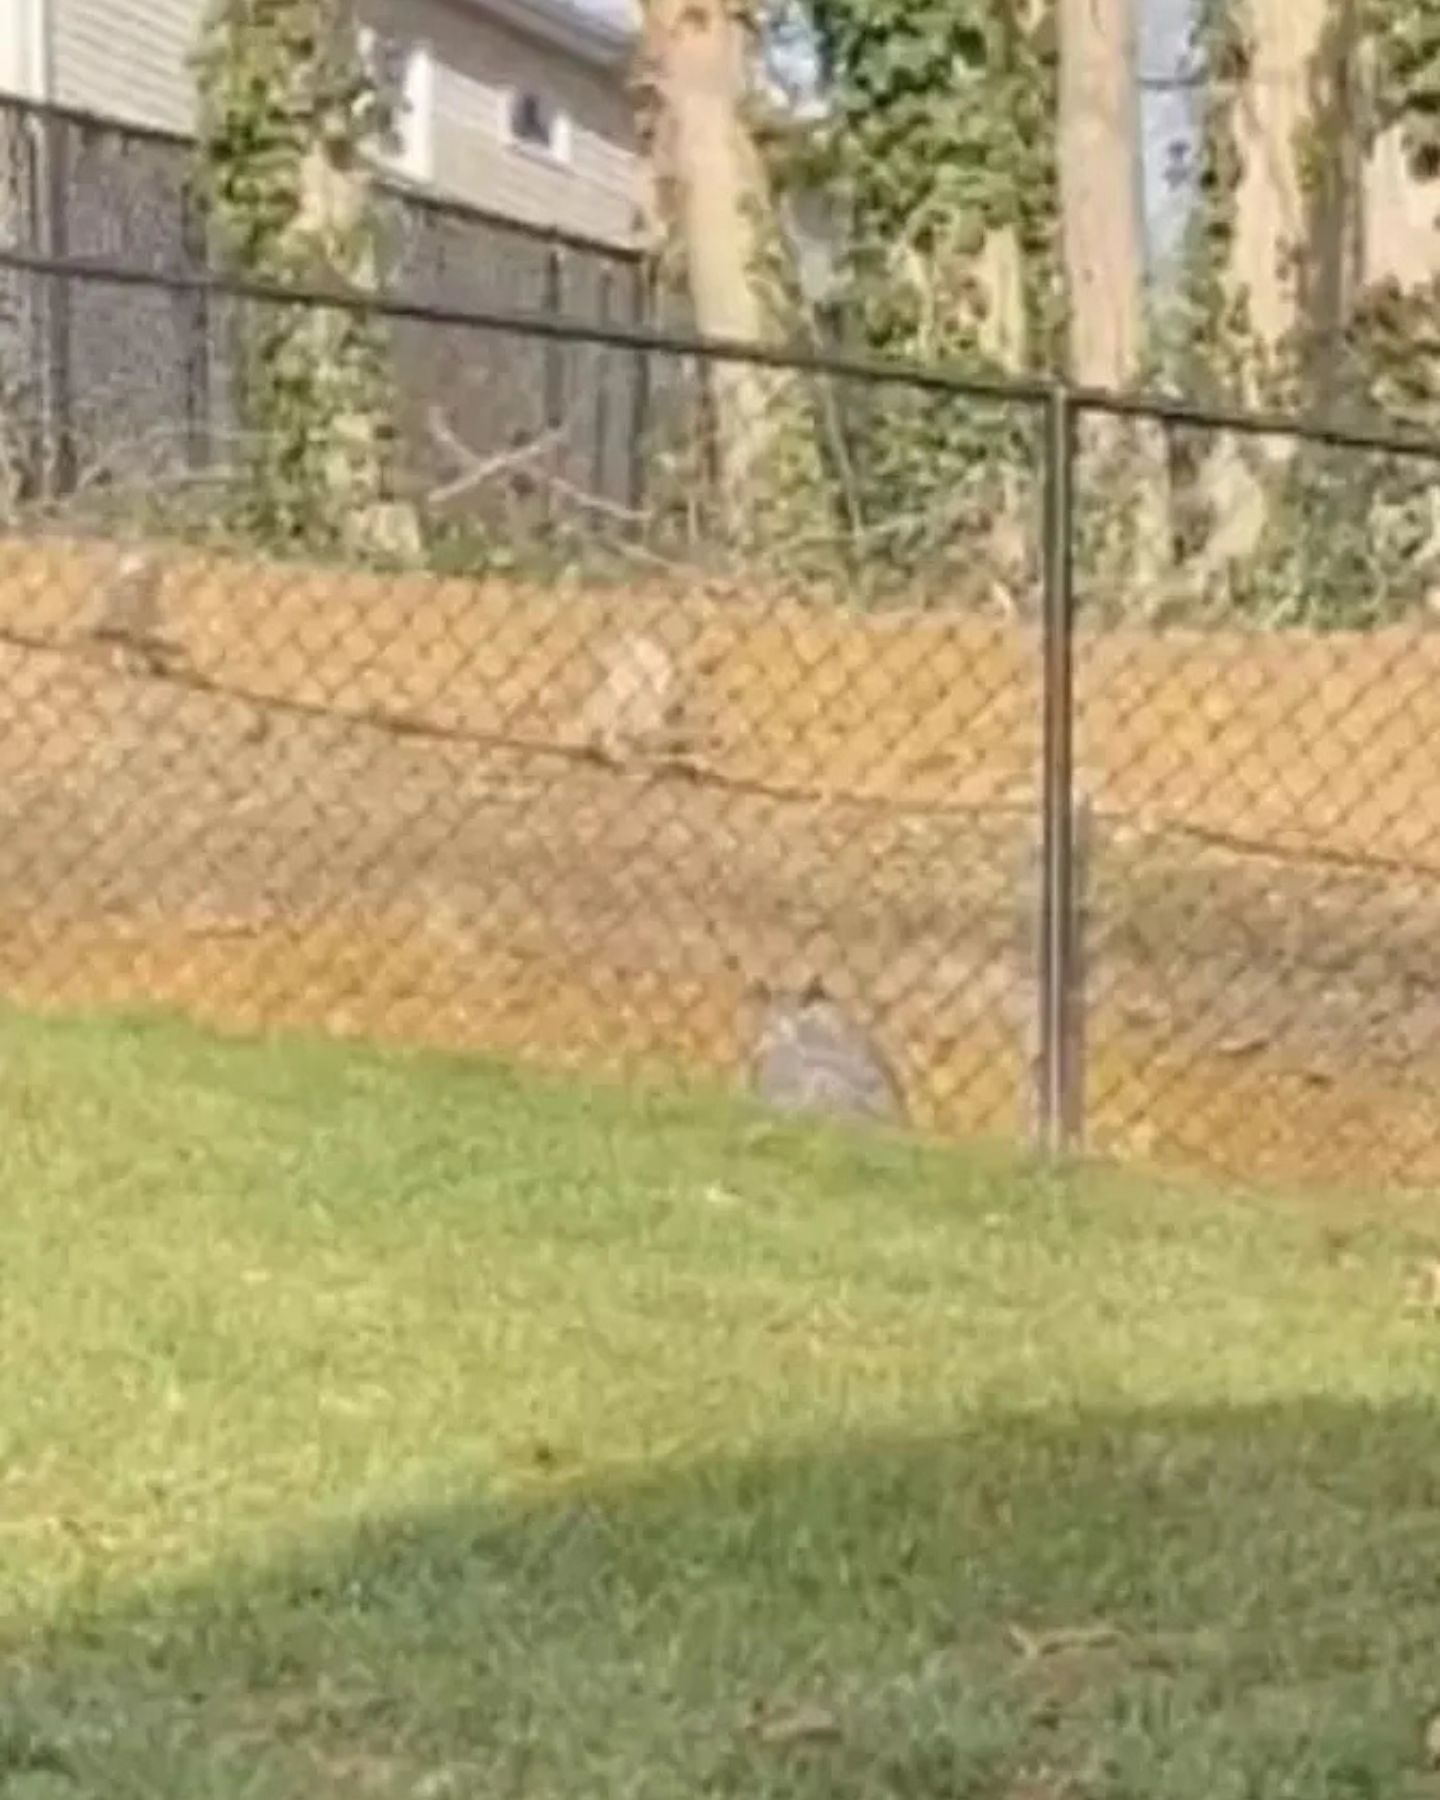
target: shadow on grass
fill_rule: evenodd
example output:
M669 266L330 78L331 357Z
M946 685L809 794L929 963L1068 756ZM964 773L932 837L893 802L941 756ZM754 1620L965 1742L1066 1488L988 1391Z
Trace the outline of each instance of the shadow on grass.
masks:
M253 1569L234 1568L115 1606L81 1606L50 1638L8 1642L0 1661L0 1795L194 1800L312 1796L835 1796L847 1800L1057 1800L1061 1795L1196 1800L1427 1794L1420 1740L1440 1683L1440 1413L1426 1405L1375 1407L1318 1399L1291 1405L1195 1413L989 1419L943 1442L870 1441L768 1461L705 1466L599 1490L569 1490L563 1469L542 1470L529 1503L475 1503L363 1523Z

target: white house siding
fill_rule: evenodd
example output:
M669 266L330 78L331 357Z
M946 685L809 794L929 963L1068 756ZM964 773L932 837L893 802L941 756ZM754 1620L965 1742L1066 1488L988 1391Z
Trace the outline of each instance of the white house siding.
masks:
M105 114L139 124L180 132L191 132L194 122L194 80L188 61L197 42L207 0L50 0L52 98L60 104Z
M469 0L368 0L367 14L378 26L428 42L435 60L434 186L442 193L525 221L616 242L633 242L639 229L641 167L627 73L623 67L597 65L500 22ZM507 96L516 89L537 91L558 106L570 121L570 154L563 165L507 142L505 128Z
M45 83L45 52L43 23L39 0L0 0L0 90L29 98L43 98Z
M640 161L625 68L600 65L491 18L475 0L360 0L361 16L381 29L428 43L434 60L431 186L438 192L518 219L615 242L631 242L637 235L642 194ZM51 0L51 97L59 103L181 133L193 130L194 82L189 64L208 0ZM505 141L505 97L514 88L534 89L551 98L570 119L570 157L562 166Z

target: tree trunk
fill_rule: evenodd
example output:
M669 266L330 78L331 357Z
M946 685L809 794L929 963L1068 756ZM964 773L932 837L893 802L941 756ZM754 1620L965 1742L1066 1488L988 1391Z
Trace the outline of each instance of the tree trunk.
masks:
M1145 352L1144 262L1134 0L1059 0L1060 55L1059 150L1063 238L1070 313L1070 363L1072 378L1087 385L1121 389L1135 381Z
M1383 307L1397 323L1429 320L1440 297L1440 176L1415 157L1404 110L1396 118L1393 97L1380 91L1380 59L1374 42L1367 42L1360 53L1360 79L1367 130L1363 135L1359 232L1359 287L1361 299L1383 295L1400 304ZM1403 356L1410 394L1440 395L1440 361L1431 348L1433 332L1408 333L1409 342L1391 346L1391 354ZM1424 543L1410 551L1412 566L1433 571L1440 567L1440 494L1433 483L1427 483L1422 504L1427 527ZM1440 586L1431 575L1431 607L1434 611ZM1382 392L1372 396L1383 407L1391 397ZM1425 421L1434 429L1436 417Z
M1278 358L1301 321L1300 271L1310 241L1312 214L1305 181L1304 158L1316 127L1316 81L1334 0L1246 0L1249 50L1248 71L1237 97L1235 125L1242 173L1237 193L1232 260L1225 279L1231 295L1243 301L1256 354L1246 361L1243 397L1248 404L1261 404L1264 362Z
M1228 265L1220 272L1228 316L1244 319L1244 341L1238 345L1239 402L1252 408L1285 401L1306 325L1304 273L1335 228L1335 221L1316 219L1314 169L1307 183L1306 159L1326 152L1318 140L1327 93L1326 60L1337 0L1242 0L1241 25L1247 48L1245 70L1233 101L1233 124L1240 171ZM1243 564L1257 554L1270 512L1271 496L1294 456L1288 441L1255 439L1243 447L1227 434L1217 441L1207 466L1203 485L1214 525L1198 576L1203 585L1228 567Z
M1143 210L1135 0L1058 0L1060 55L1058 143L1064 256L1069 310L1069 366L1072 379L1085 386L1120 391L1134 388L1143 376L1147 344ZM1171 561L1167 454L1163 430L1153 424L1096 420L1090 437L1096 458L1094 491L1106 496L1102 535L1107 572L1140 592L1164 581Z
M774 343L781 335L782 308L771 286L780 273L781 236L763 158L745 119L749 46L747 29L732 0L647 0L646 43L654 111L652 148L662 226L673 234L683 264L695 329L703 336L757 344ZM800 457L803 485L816 477L814 425L798 377L738 362L716 362L707 369L716 469L725 519L733 531L752 536L780 475L775 457Z
M1007 374L1020 375L1029 365L1029 337L1025 293L1025 261L1018 230L1012 224L989 230L973 273L982 298L977 334L980 349L987 359Z
M1018 228L1008 225L990 229L972 273L982 301L976 337L983 355L1005 374L1020 377L1030 367L1030 338L1025 289L1025 258ZM988 583L991 598L1008 614L1018 610L1017 597L1026 591L1034 558L1034 510L1027 471L1015 461L1006 458L998 471L998 492L986 550L994 578Z

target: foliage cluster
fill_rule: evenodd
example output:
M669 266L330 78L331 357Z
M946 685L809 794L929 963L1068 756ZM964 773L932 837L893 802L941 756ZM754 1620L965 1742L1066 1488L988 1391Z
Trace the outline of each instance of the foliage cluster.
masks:
M397 120L383 85L361 55L357 25L348 0L214 0L195 59L199 91L199 153L194 182L223 267L251 280L359 293L374 286L380 224L367 158L390 140ZM384 505L394 412L384 334L362 310L272 306L249 309L240 324L243 417L249 478L244 491L245 523L268 539L325 548L354 541Z

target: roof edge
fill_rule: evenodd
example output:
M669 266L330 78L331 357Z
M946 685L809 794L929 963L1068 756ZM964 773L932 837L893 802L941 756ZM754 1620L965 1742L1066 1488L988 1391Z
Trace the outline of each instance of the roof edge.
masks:
M639 36L636 28L586 10L570 0L464 0L472 8L488 12L518 30L552 43L591 63L616 69L628 62Z

